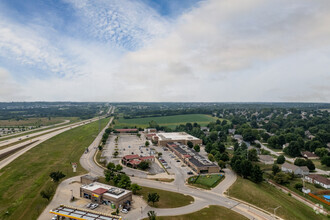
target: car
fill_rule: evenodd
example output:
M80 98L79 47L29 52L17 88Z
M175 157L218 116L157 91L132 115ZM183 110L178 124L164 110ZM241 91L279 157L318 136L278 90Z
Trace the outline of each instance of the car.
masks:
M186 173L189 175L193 175L193 173L194 172L190 171Z
M52 220L57 220L57 215L56 215L52 217Z
M128 148L131 148L131 146L128 146Z
M93 209L97 208L99 205L97 204L92 204L90 208Z
M176 160L176 162L180 162L180 160Z
M89 208L94 204L90 203L89 203L85 206L88 208Z
M128 212L126 209L122 209L121 212L125 214L129 213Z

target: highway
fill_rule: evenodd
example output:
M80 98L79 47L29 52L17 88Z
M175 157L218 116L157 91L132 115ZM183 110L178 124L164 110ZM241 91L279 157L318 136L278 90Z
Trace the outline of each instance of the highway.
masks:
M178 208L168 209L162 209L152 208L148 206L142 207L142 210L136 209L131 211L124 219L133 220L147 217L148 210L155 210L158 216L179 215L190 213L197 211L209 205L219 205L228 208L245 216L250 219L274 219L270 213L256 208L226 197L223 193L236 181L236 174L227 168L225 172L226 177L216 188L211 191L203 190L190 187L185 184L185 178L176 171L176 180L171 183L166 183L135 177L131 177L132 182L134 182L142 186L150 187L185 194L194 197L195 201L190 205ZM80 163L84 169L88 170L90 175L97 176L104 176L104 170L95 164L94 159L94 155L100 140L101 140L104 130L96 137L94 142L90 145L88 153L83 154L80 160Z
M17 148L19 148L29 143L36 141L36 142L14 153L0 161L0 169L1 169L26 152L41 143L59 134L69 130L73 128L81 126L98 120L105 117L105 116L95 118L86 120L69 125L66 125L62 127L59 127L45 131L40 132L41 134L44 133L48 133L46 134L15 145L8 147L4 149L0 150L0 155L4 154ZM39 134L35 133L34 135L35 137ZM54 130L56 130L54 132L50 132Z

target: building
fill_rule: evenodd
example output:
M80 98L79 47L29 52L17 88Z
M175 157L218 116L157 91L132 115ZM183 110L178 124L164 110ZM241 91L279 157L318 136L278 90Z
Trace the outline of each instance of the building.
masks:
M165 146L169 143L178 142L182 144L187 145L188 141L192 142L193 144L194 145L199 144L197 145L202 144L202 140L195 137L186 133L187 132L171 132L167 133L159 133L154 136L153 136L152 140L155 141L157 141L159 146Z
M146 134L145 135L145 136L147 140L152 140L153 137L157 135L154 133L148 133Z
M50 213L56 215L56 219L58 220L63 219L75 219L73 220L79 219L98 220L121 220L122 218L121 216L117 216L103 213L100 213L95 211L78 208L64 205L60 205L60 206L50 211Z
M175 142L177 143L168 143L167 146L171 151L175 154L186 164L190 167L197 173L199 174L204 173L218 173L220 170L219 166L205 158L198 153L192 149L191 149L185 145L179 144L181 143Z
M274 158L272 156L268 155L259 155L259 158L260 162L264 163L265 164L274 164Z
M309 170L306 166L302 166L300 167L286 162L282 165L281 169L283 172L288 173L294 173L294 175L299 175L304 176L302 175L307 175L309 174Z
M123 164L130 167L137 168L138 165L143 161L144 161L154 162L154 156L140 156L136 154L134 155L127 155L122 158L122 164Z
M116 132L123 133L137 133L138 131L138 129L115 129Z
M310 174L304 177L306 181L307 181L314 184L318 184L322 186L322 187L326 189L330 189L330 180L327 178L320 175L314 174Z
M303 151L305 152L301 152L302 156L307 159L319 159L319 157L315 154L311 152L307 151Z
M81 176L81 183L84 184L90 184L94 182L98 181L98 177L94 177L90 175L83 175L85 176Z
M144 129L144 132L147 133L156 133L157 131L157 129L155 128L148 128Z
M84 198L89 199L94 203L109 205L115 206L116 207L123 206L127 204L130 204L132 200L132 192L128 190L123 189L111 186L97 182L96 182L86 185L82 185L80 188L80 196Z

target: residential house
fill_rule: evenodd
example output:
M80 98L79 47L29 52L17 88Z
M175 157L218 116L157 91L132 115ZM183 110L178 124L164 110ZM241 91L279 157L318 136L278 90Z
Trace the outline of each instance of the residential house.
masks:
M306 181L307 181L314 184L318 184L322 186L322 187L326 189L330 189L330 180L327 178L320 175L314 174L310 174L304 177Z
M259 158L260 162L261 162L265 164L273 164L274 162L274 158L272 156L268 155L259 155Z
M306 166L302 166L300 167L286 162L282 165L281 169L283 172L288 173L294 173L294 175L299 175L304 176L302 175L307 175L309 174L309 170Z
M315 154L311 152L307 151L303 151L305 152L301 152L302 156L307 159L319 159L319 157Z

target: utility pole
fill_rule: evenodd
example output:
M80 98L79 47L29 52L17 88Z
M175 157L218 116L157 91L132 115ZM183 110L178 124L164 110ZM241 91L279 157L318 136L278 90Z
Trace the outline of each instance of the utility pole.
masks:
M99 134L101 131L101 126L100 115L99 118Z

